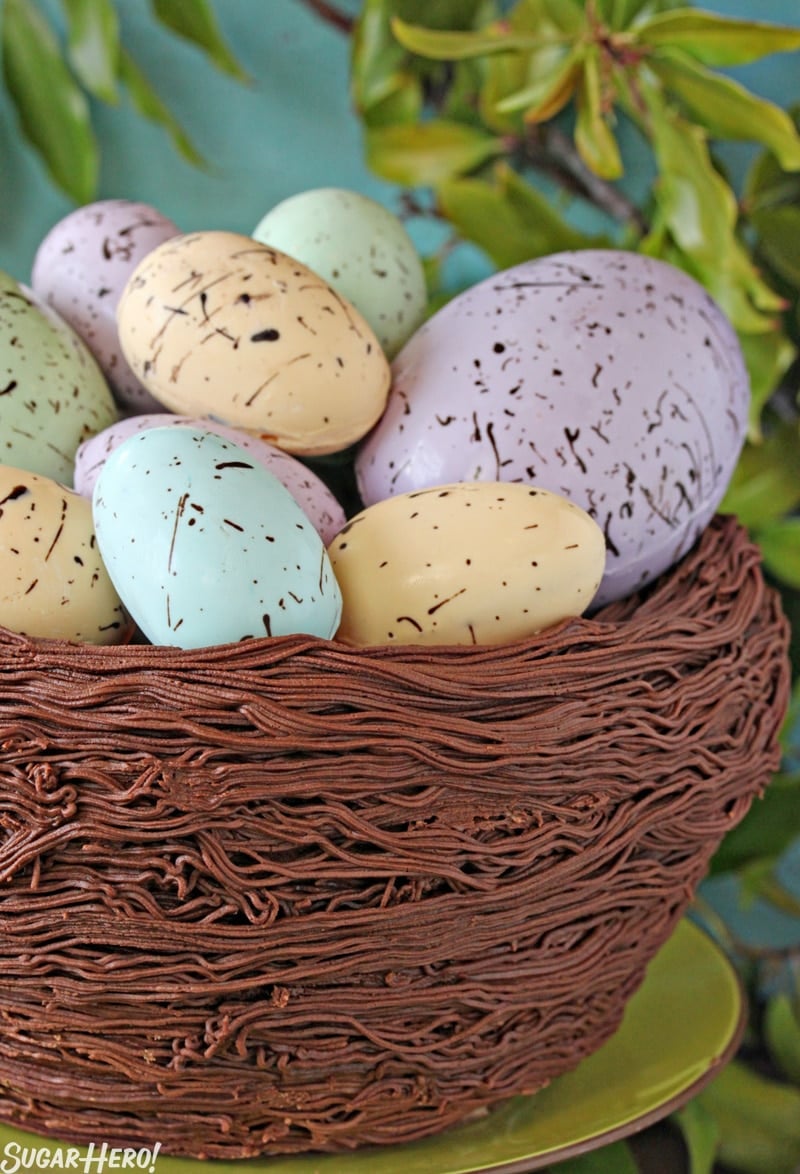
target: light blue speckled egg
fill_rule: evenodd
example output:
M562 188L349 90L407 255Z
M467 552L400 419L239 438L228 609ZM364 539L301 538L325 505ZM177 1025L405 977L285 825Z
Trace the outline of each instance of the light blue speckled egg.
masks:
M72 486L74 456L80 443L117 420L118 413L110 391L98 365L82 340L54 311L39 300L35 294L4 272L0 272L0 461Z
M341 594L322 541L309 519L280 481L237 444L202 429L172 426L147 430L131 436L110 454L100 473L93 492L93 515L98 544L107 570L131 616L152 644L197 648L257 637L304 633L330 639L338 628L341 612Z

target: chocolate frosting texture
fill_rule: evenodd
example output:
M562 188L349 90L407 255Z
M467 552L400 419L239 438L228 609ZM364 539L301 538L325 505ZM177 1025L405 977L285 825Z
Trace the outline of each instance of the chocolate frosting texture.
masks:
M788 697L787 628L775 593L764 584L756 550L733 519L716 519L682 563L645 593L511 646L476 648L352 648L309 637L284 637L188 652L151 646L89 647L0 633L0 1119L67 1140L163 1145L163 1152L226 1158L393 1142L426 1136L514 1094L534 1091L596 1049L615 1029L650 960L685 910L723 834L740 820L779 762L777 736Z

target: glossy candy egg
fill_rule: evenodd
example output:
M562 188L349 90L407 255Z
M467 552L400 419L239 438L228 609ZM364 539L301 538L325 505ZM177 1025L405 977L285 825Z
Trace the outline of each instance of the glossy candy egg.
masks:
M395 215L376 201L357 192L331 187L303 191L286 199L267 212L253 232L254 238L302 261L342 294L359 310L372 327L387 355L392 358L421 323L425 314L427 299L425 276L421 260L405 227Z
M74 483L76 491L88 497L92 496L95 483L108 456L130 436L157 427L186 426L214 433L244 448L255 461L274 474L292 494L326 544L340 531L346 520L343 508L322 480L302 462L258 437L211 420L163 413L156 413L125 418L82 444L76 453Z
M120 340L129 363L153 394L174 413L212 417L260 434L279 447L305 456L343 450L366 433L385 407L391 373L376 336L358 311L305 265L251 238L228 232L206 232L178 237L154 250L133 273L117 309Z
M118 413L105 379L85 344L55 312L7 274L0 272L0 457L4 463L23 468L71 485L75 452L82 441L116 421Z
M128 633L131 627L99 555L95 539L90 502L58 482L23 469L0 464L0 625L29 636L104 644L119 643Z
M151 643L195 648L245 639L302 632L328 638L337 630L342 600L321 538L287 489L244 449L210 432L187 427L162 427L134 434L110 454L95 484L93 499L95 527L103 560L130 614Z
M161 406L147 391L131 370L120 349L116 321L116 309L123 289L135 267L156 246L179 233L179 228L150 205L122 199L108 199L79 207L55 224L40 243L35 256L31 279L33 290L59 313L84 341L99 364L117 401L124 407L144 411L159 410Z
M536 484L571 498L594 517L605 533L608 560L597 603L621 597L651 581L691 547L721 501L745 438L749 398L748 378L735 332L714 301L698 283L674 266L642 255L617 250L589 250L542 257L493 276L453 299L415 334L394 362L392 394L384 416L362 446L357 459L357 476L364 503L443 482L487 479Z
M606 551L602 531L582 509L561 496L526 485L482 481L439 486L387 499L358 513L329 546L329 555L343 594L343 613L337 639L353 645L392 644L500 644L524 638L569 616L578 616L590 605L602 577Z

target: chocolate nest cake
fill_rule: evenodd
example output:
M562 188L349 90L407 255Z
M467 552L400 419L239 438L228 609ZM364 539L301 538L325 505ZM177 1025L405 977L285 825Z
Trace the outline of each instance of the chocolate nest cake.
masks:
M157 1138L166 1153L218 1158L336 1149L422 1138L512 1096L535 1091L597 1049L615 1030L651 959L681 918L723 835L741 819L778 764L777 736L788 696L787 629L776 595L762 580L757 552L735 520L717 518L682 562L644 593L507 647L352 649L310 636L263 639L189 652L155 646L91 647L0 632L0 925L0 1116L19 1127L68 1140L150 1145Z

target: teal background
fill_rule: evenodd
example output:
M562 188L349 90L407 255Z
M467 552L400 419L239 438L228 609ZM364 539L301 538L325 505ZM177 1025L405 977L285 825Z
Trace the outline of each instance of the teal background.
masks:
M98 198L125 197L152 203L185 230L220 228L250 233L271 205L299 190L326 185L353 187L399 211L397 190L370 174L363 160L360 126L350 104L348 86L349 43L347 37L315 16L300 0L214 0L222 32L253 81L246 87L210 68L197 50L163 31L150 16L147 0L116 0L126 38L134 56L210 164L201 172L178 157L162 129L136 117L124 96L117 108L93 105L103 160ZM26 283L37 243L57 220L71 211L72 204L52 188L37 157L21 139L13 109L4 93L0 93L0 267ZM800 101L800 54L776 56L735 72L739 79L782 105ZM800 24L800 2L793 0L707 0L704 6L725 15ZM746 146L727 147L723 158L739 179L750 155ZM351 15L359 11L360 0L337 0L337 7ZM424 249L430 238L412 223L410 229ZM39 0L44 11L57 12L56 0ZM637 182L635 159L629 180Z

